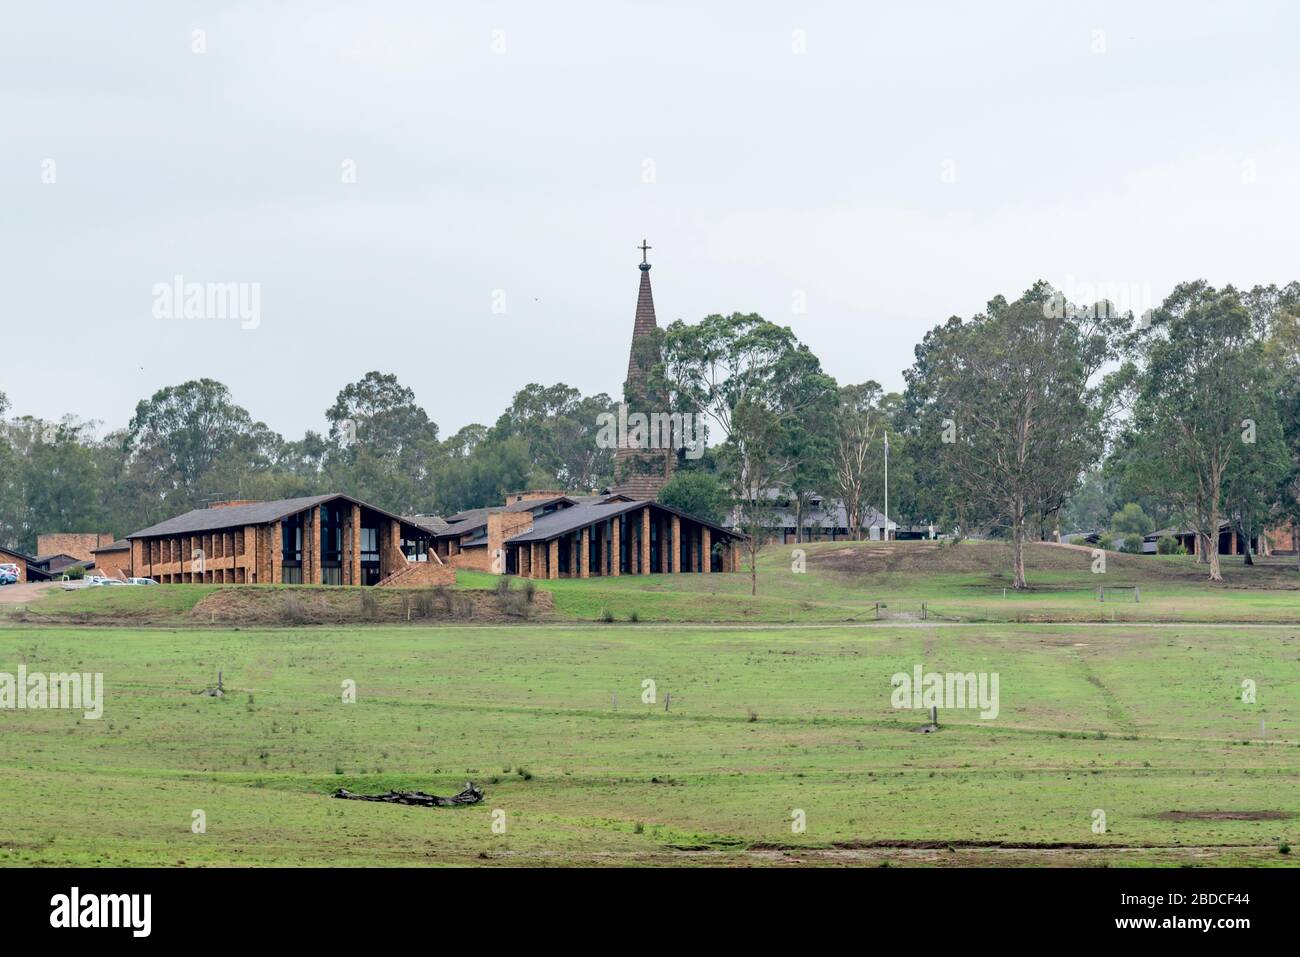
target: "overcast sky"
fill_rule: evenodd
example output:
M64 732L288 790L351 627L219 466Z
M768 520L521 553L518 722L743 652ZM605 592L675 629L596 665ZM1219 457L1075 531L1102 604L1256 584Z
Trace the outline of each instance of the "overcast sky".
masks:
M318 3L173 2L8 4L0 37L0 384L17 414L85 416L121 428L140 399L167 385L205 376L223 381L250 412L290 438L318 428L339 388L376 368L412 387L444 436L470 421L493 422L517 388L532 380L618 394L625 373L643 236L648 238L659 323L744 310L792 327L841 383L874 379L896 389L924 331L952 314L971 315L997 292L1012 298L1040 277L1076 293L1105 285L1143 306L1186 278L1247 285L1300 279L1299 5L1282 3L631 3ZM258 284L259 320L157 318L155 285L185 281Z

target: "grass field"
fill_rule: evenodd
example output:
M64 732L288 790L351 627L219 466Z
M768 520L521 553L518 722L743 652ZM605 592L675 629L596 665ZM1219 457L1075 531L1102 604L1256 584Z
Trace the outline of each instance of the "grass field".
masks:
M535 582L553 597L555 607L536 616L551 621L598 621L607 613L619 621L678 622L834 623L921 619L950 621L1017 622L1181 621L1300 622L1300 574L1293 558L1268 560L1246 568L1239 557L1224 556L1225 583L1207 583L1205 568L1190 557L1106 554L1106 573L1096 574L1090 551L1036 543L1027 549L1030 589L1020 594L1010 587L1010 547L995 542L969 541L954 547L927 542L805 544L804 572L794 572L793 547L768 547L760 557L758 597L751 597L749 575L662 575ZM243 624L226 606L206 601L224 589L213 584L141 588L52 590L32 604L0 604L0 617L35 624ZM293 588L292 593L327 593L334 606L353 605L360 621L361 588ZM457 580L461 589L492 589L499 577L461 569ZM264 586L242 586L235 591L256 592ZM1107 601L1098 601L1101 587L1108 589Z
M1142 602L1120 605L1118 622L1098 621L1094 575L1067 550L1042 547L1030 569L1036 591L1001 599L995 545L935 554L900 544L809 548L806 574L791 573L788 549L765 554L757 604L740 576L548 582L556 606L539 620L514 624L408 624L307 627L224 626L199 612L219 588L194 586L54 592L0 625L0 671L103 672L106 703L99 721L68 710L0 710L0 865L835 865L1293 865L1300 827L1300 623L1300 598L1290 566L1230 567L1226 586L1203 586L1194 562L1123 556L1109 564L1107 579L1141 578ZM985 721L974 711L944 710L937 734L916 733L927 715L891 707L891 674L924 669L999 674L999 716ZM334 790L458 792L468 779L485 788L483 804L433 809L333 800ZM643 623L592 624L605 608ZM114 624L72 627L53 624L60 616ZM227 697L202 696L222 670ZM1048 623L1013 620L1055 614L1078 620ZM356 682L357 703L342 703L344 681ZM1241 700L1244 680L1256 683L1256 703ZM688 620L747 616L754 620L723 624ZM192 833L194 811L203 811L207 833ZM1094 832L1094 811L1105 812L1105 833ZM121 627L132 614L154 625ZM465 574L463 587L489 585Z
M1207 629L1195 626L888 625L771 628L587 626L222 630L11 629L0 632L0 669L103 671L108 704L98 722L67 711L0 712L0 864L756 864L800 861L926 863L1292 863L1278 848L1297 837L1296 819L1168 821L1170 811L1300 813L1300 636L1296 628ZM889 675L920 663L930 670L999 671L1001 712L996 721L950 711L937 734L917 734L922 714L891 709ZM486 801L476 807L434 810L332 800L333 789L457 791L468 778L486 788ZM230 695L220 700L193 693L213 683L220 668ZM1240 702L1240 682L1257 681L1258 704ZM192 811L206 813L207 834L191 834ZM357 703L341 703L343 680L356 681ZM1106 813L1106 834L1091 832L1093 809ZM655 704L640 701L646 678L657 682ZM791 813L805 811L807 831L792 834ZM492 831L492 811L504 811L505 834Z

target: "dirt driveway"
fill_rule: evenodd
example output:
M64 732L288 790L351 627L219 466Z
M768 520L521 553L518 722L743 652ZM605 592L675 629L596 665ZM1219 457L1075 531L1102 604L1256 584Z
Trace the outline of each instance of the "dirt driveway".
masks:
M51 582L28 582L8 585L0 587L0 604L21 604L35 600L48 590L59 587L59 583Z

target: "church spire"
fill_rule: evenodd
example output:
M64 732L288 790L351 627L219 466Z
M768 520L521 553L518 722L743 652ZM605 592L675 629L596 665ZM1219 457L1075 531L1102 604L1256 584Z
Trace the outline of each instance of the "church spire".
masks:
M650 371L658 359L657 346L654 335L657 330L657 322L649 273L651 266L647 260L647 253L650 248L644 239L639 248L643 255L643 262L639 264L640 280L634 320L634 324L625 391L625 397L630 401L644 401L647 382Z
M642 261L639 265L640 277L627 377L624 387L625 414L637 413L643 415L664 411L649 393L650 374L660 360L658 329L649 274L648 252L651 248L644 239L640 246ZM652 446L630 447L620 443L615 456L615 490L634 499L653 499L673 473L677 455L671 448L660 448L657 442Z

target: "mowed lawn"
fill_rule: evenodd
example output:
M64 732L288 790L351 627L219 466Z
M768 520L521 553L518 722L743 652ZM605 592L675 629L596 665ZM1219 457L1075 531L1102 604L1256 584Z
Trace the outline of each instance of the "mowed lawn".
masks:
M628 576L582 580L537 581L537 587L553 592L557 616L593 622L608 614L619 620L678 621L828 622L931 619L973 621L1300 621L1300 573L1294 557L1263 560L1249 568L1240 556L1222 556L1224 583L1207 582L1208 569L1189 556L1148 556L1106 552L1101 564L1090 549L1031 542L1025 551L1029 589L1018 593L1012 586L1010 545L989 541L967 541L954 546L936 541L822 543L765 547L759 556L757 596L752 596L748 566L741 574ZM498 577L462 570L457 577L463 587L490 588Z
M1300 794L1300 626L946 624L889 622L862 626L556 625L235 629L0 628L0 671L102 671L107 699L101 721L65 711L0 711L0 865L697 865L821 863L961 864L1293 864L1280 850L1299 836ZM941 711L942 731L920 735L924 714L890 707L890 676L919 664L932 671L998 672L1000 715L983 721L973 712ZM486 801L470 808L430 809L334 800L333 790L417 789L452 795L469 779L486 789ZM220 671L229 694L223 700L199 695ZM1233 812L1173 821L1167 812ZM343 682L356 682L356 704L342 703ZM1241 701L1245 679L1255 682L1257 703ZM203 811L207 833L192 833L194 811ZM1106 833L1094 833L1094 811L1105 813ZM646 680L654 682L654 703L642 703ZM791 828L801 810L807 829Z
M1037 543L1027 546L1028 591L1011 589L1011 551L1005 543L972 540L953 546L935 541L821 543L801 546L767 546L759 556L757 596L751 596L749 574L684 574L534 581L532 586L550 594L554 604L534 616L549 621L626 621L652 622L853 623L878 621L1057 622L1300 622L1300 573L1293 558L1268 559L1248 568L1239 556L1223 556L1225 582L1208 583L1206 568L1187 556L1144 556L1107 552L1103 571L1090 550ZM28 602L0 602L0 622L39 624L150 624L221 625L245 624L222 598L232 591L261 596L268 607L284 600L284 586L172 585L141 588L90 588L66 592L55 586ZM294 586L287 591L329 602L335 621L367 620L361 588ZM492 591L502 579L497 576L459 569L458 588Z

